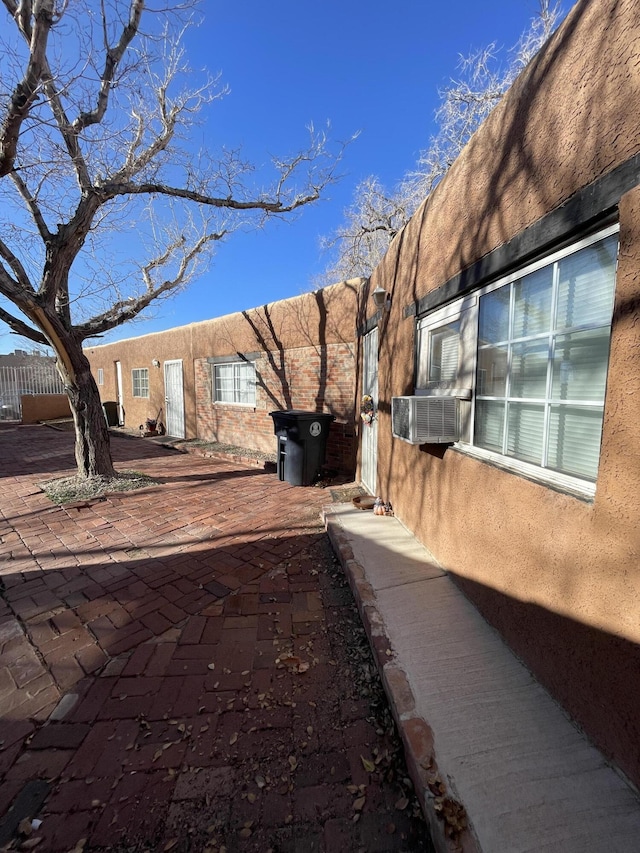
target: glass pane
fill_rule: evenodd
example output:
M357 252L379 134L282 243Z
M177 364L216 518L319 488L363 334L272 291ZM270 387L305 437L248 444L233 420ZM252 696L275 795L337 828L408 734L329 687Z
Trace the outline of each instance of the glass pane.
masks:
M556 325L559 329L582 325L610 325L615 287L615 271L618 239L616 234L611 236L560 261L557 321Z
M514 344L512 348L512 359L509 396L526 398L546 398L547 373L549 350L548 339L535 342Z
M567 399L603 402L605 394L609 351L609 327L602 329L559 336L556 341L553 369L552 390L552 399L559 400Z
M531 336L549 331L551 322L551 311L553 272L553 266L549 266L528 275L514 284L514 315L512 337L515 338Z
M504 396L506 392L506 382L508 349L505 345L482 348L478 352L477 385L477 395L482 396Z
M509 313L510 287L506 286L481 297L479 309L479 345L507 340L509 333Z
M457 378L460 335L460 321L458 320L431 331L429 337L429 362L428 381L455 382Z
M568 406L552 406L550 413L548 459L548 467L564 473L595 481L597 472L600 450L603 410L599 407L591 408Z
M478 401L476 405L475 422L475 444L486 449L502 452L503 440L504 410L505 403L501 402L485 401Z
M416 388L425 388L428 381L428 363L427 354L428 350L427 346L428 334L427 330L423 328L419 328L417 332L417 346L416 355L417 365ZM370 393L372 387L367 370L371 362L367 342L365 345L364 359L365 371L363 378L363 393Z
M215 399L222 402L233 402L233 365L217 365L215 368L215 378L216 390Z
M542 457L544 426L544 406L518 403L509 403L508 418L507 454L522 460L540 465L542 461Z
M237 385L237 402L244 404L249 404L248 387L248 365L243 364L238 366Z

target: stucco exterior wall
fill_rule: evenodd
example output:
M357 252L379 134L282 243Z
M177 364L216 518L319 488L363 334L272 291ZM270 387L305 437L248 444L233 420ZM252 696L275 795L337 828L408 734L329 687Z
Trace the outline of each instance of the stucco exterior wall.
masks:
M360 310L361 280L357 279L250 310L120 342L86 349L94 377L103 369L104 383L99 389L103 401L117 399L116 360L121 362L126 426L136 428L148 418L155 418L165 400L164 361L181 359L184 387L186 437L225 442L268 452L276 451L270 410L295 408L332 413L337 420L331 427L326 460L331 467L354 471L356 449L355 414L355 389L357 362L354 342L356 319ZM258 384L255 407L219 404L212 401L211 366L207 359L218 357L235 357L239 354L258 354L256 362ZM131 370L146 367L149 372L149 398L133 398Z
M38 395L21 395L22 424L34 424L43 420L69 417L71 413L68 397L64 394L42 394Z
M620 250L601 456L595 498L592 502L567 495L454 450L412 446L391 437L390 397L413 393L415 317L406 316L405 308L517 235L581 189L640 152L640 113L636 108L640 82L640 13L634 0L595 0L578 3L553 39L519 79L452 168L449 174L396 240L370 282L392 293L392 309L380 326L378 484L384 500L391 500L398 516L428 546L510 644L598 744L634 780L640 783L640 718L637 712L640 684L640 189L626 193L619 204Z

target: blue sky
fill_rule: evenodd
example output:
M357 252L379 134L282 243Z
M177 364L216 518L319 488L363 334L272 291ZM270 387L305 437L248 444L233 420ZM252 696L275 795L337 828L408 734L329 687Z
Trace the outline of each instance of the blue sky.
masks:
M330 187L326 199L304 210L291 222L271 222L260 232L237 233L221 246L208 269L184 292L152 309L145 318L108 334L103 341L139 335L221 315L295 295L311 288L314 276L322 272L330 260L321 252L319 240L337 227L359 181L373 173L390 186L414 166L417 155L435 131L434 112L438 104L438 92L455 74L459 56L495 41L499 47L512 47L537 11L537 0L451 0L445 3L426 0L408 0L396 6L374 0L367 3L332 0L308 5L290 0L224 2L204 0L204 23L187 37L188 57L192 67L221 73L231 92L212 107L210 119L195 141L243 147L244 154L259 164L267 162L271 153L289 153L305 145L310 121L319 127L330 121L332 137L343 140L360 130L359 138L348 148L340 171L345 175L340 184ZM0 353L23 345L0 321Z

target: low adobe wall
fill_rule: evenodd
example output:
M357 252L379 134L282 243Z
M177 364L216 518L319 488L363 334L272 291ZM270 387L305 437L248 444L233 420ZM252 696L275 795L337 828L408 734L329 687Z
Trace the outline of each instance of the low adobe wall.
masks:
M65 394L59 395L25 395L21 396L22 424L35 424L42 421L60 418L71 417L71 411L68 398Z

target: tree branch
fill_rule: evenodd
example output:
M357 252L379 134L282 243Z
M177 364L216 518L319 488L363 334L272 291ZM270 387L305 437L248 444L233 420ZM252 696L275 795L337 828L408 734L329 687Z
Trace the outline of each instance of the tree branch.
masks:
M25 37L30 42L29 59L24 76L16 86L10 99L8 108L0 129L0 178L13 172L21 126L29 112L38 92L46 66L46 52L49 34L53 23L53 0L43 0L36 4L33 29L31 26L31 3L22 0L19 8L13 0L3 0L5 7L15 18Z
M308 194L297 197L289 203L259 199L248 201L242 201L229 197L224 198L211 196L184 188L174 187L165 184L147 182L139 184L128 182L108 182L101 185L99 189L100 193L106 200L123 195L164 195L189 200L202 205L223 209L238 210L260 210L267 213L276 214L291 212L320 198L320 189L315 189Z
M184 238L177 240L163 252L161 256L144 265L142 272L147 289L143 294L116 302L101 314L75 327L74 332L77 339L82 340L105 332L133 319L153 301L164 294L174 291L187 279L190 265L209 243L223 239L227 231L222 231L202 235L189 250L184 253L176 275L158 285L154 285L151 276L152 270L159 268L170 260L175 250L184 245Z
M137 33L144 5L144 0L132 0L129 15L129 20L123 29L117 44L113 48L108 45L106 37L106 15L103 6L102 11L103 23L105 34L105 48L106 52L104 68L100 80L100 85L96 105L93 110L86 112L82 111L72 124L74 132L78 134L91 125L101 122L108 107L109 97L115 74L118 66L129 45Z
M79 184L82 190L88 190L91 186L91 181L87 165L79 145L78 137L65 111L51 71L48 62L45 62L45 67L43 75L44 90L47 96L58 128L63 139L70 159L73 164Z
M5 322L11 329L14 334L27 338L37 343L49 346L50 342L41 332L32 328L22 321L10 314L0 307L0 320Z
M26 292L35 293L30 280L21 262L11 251L4 241L0 237L0 256L9 264L15 275L17 280L17 284Z
M46 243L51 236L51 234L38 204L19 173L15 171L10 175L15 185L28 208L35 223L42 240Z

